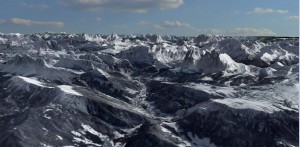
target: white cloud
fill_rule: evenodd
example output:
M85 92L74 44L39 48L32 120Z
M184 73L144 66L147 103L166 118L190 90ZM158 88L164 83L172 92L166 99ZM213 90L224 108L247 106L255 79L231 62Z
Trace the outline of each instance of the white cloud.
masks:
M205 29L201 30L200 29L201 33L208 34L216 34L214 35L224 34L224 31L219 29L214 28L212 29Z
M206 29L196 28L191 25L191 24L178 21L165 21L161 24L153 24L152 27L157 30L167 30L170 28L174 28L181 29L184 31L191 31L194 33L200 34L204 34L221 35L221 34L231 36L272 36L276 35L276 33L269 29L265 28L259 28L243 27L239 27L231 29L225 30L218 29L216 28Z
M163 9L169 9L176 8L183 4L183 0L59 0L60 3L67 7L74 8L72 9L87 10L94 11L104 9L109 9L115 11L127 11L139 13L144 13L148 11L150 9L156 8Z
M135 25L145 26L151 24L151 22L143 20L140 21L134 24L137 24Z
M263 28L246 28L248 27L242 28L235 28L227 30L223 30L215 28L209 29L203 29L193 28L193 27L191 28L195 30L194 33L203 34L221 35L221 34L229 36L272 36L277 35L276 33L269 29ZM192 25L186 25L188 24L183 25L183 24L170 23L171 25L170 26L178 28L188 28ZM159 30L167 29L167 27L163 25L156 24L152 26L154 29Z
M1 19L3 20L0 20L0 24L7 24L21 26L43 26L58 27L62 27L64 26L64 22L48 21L35 21L27 19L19 18L12 18L8 20Z
M202 29L201 28L200 33L207 34L219 35L221 34L231 36L272 36L276 35L276 33L269 29L263 28L250 28L244 27L246 28L235 28L227 30L215 29L216 28L210 29Z
M288 16L287 19L295 20L299 20L299 16Z
M154 23L153 28L157 30L161 30L166 29L160 25L156 24L155 25Z
M249 12L247 13L254 14L252 13L257 14L284 14L288 13L288 10L275 9L267 8L260 8L259 7L255 8L252 12Z
M30 4L23 2L20 3L20 4L25 7L33 9L47 9L48 7L48 5L44 4Z
M162 25L160 25L161 27L166 28L176 28L187 29L195 31L200 31L200 29L194 27L188 23L177 21L171 21L165 20L167 21L164 21Z
M234 28L234 29L226 31L225 30L223 34L233 36L271 36L276 35L276 33L269 29L263 28Z
M101 17L96 17L96 21L98 22L101 21Z
M166 27L170 27L183 28L192 28L192 26L190 24L182 22L176 21L164 21L163 25Z

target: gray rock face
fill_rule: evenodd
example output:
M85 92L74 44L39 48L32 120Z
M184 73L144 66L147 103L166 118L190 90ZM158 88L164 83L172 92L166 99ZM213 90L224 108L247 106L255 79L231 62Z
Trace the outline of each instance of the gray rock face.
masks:
M286 147L299 146L299 104L298 100L299 76L299 41L292 38L274 38L266 43L266 38L254 37L233 37L200 35L196 37L187 37L148 35L102 35L50 33L40 34L0 34L0 144L5 147L18 146L26 147L39 146L65 146L146 147L158 146L165 147L185 147L205 146L214 147L218 146L227 147L250 147L265 146Z

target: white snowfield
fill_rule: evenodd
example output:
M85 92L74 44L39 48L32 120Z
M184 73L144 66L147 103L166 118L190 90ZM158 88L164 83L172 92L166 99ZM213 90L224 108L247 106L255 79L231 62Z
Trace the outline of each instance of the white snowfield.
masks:
M29 83L42 87L47 87L45 86L44 85L44 84L37 80L32 78L23 77L21 76L16 76L18 77Z
M53 88L55 87L48 86L44 83L41 82L36 79L37 78L32 77L28 78L30 77L18 76L14 76L8 81L12 81L8 84L11 86L18 89L24 89L28 91L30 91L32 87L33 88Z
M259 111L268 113L272 113L278 111L280 111L281 110L273 106L267 101L252 101L240 99L226 98L224 99L216 99L212 101L216 102L221 103L233 108L234 109L251 109Z
M79 96L83 96L83 95L73 89L73 87L68 85L61 85L56 87L60 88L63 92L64 92L68 94Z

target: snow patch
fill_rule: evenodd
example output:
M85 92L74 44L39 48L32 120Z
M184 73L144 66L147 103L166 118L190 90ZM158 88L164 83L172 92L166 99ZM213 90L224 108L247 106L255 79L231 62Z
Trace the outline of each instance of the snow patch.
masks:
M108 78L111 76L106 72L98 68L96 70L103 75Z
M79 137L82 135L80 133L75 131L71 131L72 134Z
M132 94L136 94L138 91L131 89L126 87L125 89L128 93Z
M63 92L70 94L78 96L84 96L78 92L74 90L73 91L73 87L68 85L61 85L56 87L60 88Z
M161 125L160 126L162 131L168 134L173 138L175 138L175 139L180 141L181 143L177 145L180 147L190 147L191 145L188 141L184 140L178 136L175 135L170 131L166 128Z
M44 114L44 117L48 119L50 119L52 118L46 115L48 114Z
M240 99L226 98L224 99L218 99L212 100L219 103L224 104L235 109L252 109L263 112L272 113L276 111L280 111L279 109L273 106L268 102L260 101L252 101Z
M108 140L108 136L104 135L103 135L95 130L91 127L87 125L83 124L81 124L81 125L85 131L90 132L90 133L95 135L101 138L102 141L106 140L107 138Z
M72 138L75 139L73 141L77 143L80 143L81 142L87 145L97 146L98 147L102 147L102 145L94 143L90 140L86 138L81 139L81 138L76 137Z
M59 140L63 140L63 138L61 136L57 135L56 136Z
M234 96L235 92L236 92L233 88L229 87L225 87L215 86L203 83L204 84L200 83L202 84L194 83L190 83L186 85L182 85L185 87L193 88L194 89L199 90L212 94L220 95L221 94L227 96L225 97L230 97Z
M189 138L191 139L191 143L192 143L191 147L217 147L213 142L212 144L209 138L201 138L201 139L196 135L193 136L191 132L189 132L187 133Z
M36 85L42 87L47 87L42 84L44 83L40 83L42 82L36 80L36 79L26 77L18 76L16 76L22 79L26 82Z
M92 141L86 138L81 134L85 134L85 132L88 132L100 138L103 142L103 146L109 147L113 147L114 145L114 144L110 139L109 141L109 137L106 135L104 135L98 132L94 129L88 125L82 124L80 125L83 127L83 131L82 129L81 133L75 131L71 131L72 134L76 136L77 137L73 137L73 141L78 143L81 142L85 144L95 146L100 146L98 147L102 146L102 145L95 143Z
M41 146L46 147L53 147L53 146L42 143L41 144L40 142Z

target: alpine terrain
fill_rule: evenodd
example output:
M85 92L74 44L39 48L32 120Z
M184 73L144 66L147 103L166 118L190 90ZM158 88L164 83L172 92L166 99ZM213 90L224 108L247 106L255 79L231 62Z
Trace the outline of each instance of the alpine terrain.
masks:
M77 147L81 146L104 147L292 147L299 146L299 104L298 100L299 90L299 39L285 37L234 37L218 35L201 35L194 37L187 37L151 35L101 35L54 33L47 32L38 34L0 34L0 147L7 147Z

